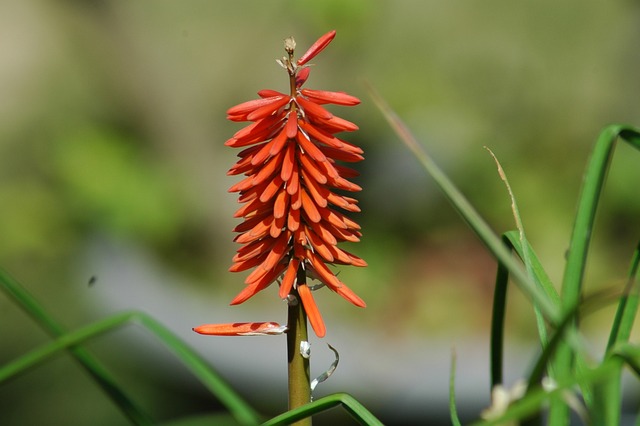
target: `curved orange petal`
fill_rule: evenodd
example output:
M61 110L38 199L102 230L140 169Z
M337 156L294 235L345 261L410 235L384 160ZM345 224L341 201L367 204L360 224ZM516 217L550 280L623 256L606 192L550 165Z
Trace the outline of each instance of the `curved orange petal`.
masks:
M279 297L282 299L286 298L294 284L297 274L298 268L300 264L300 260L295 258L289 262L285 275L282 280L279 292Z
M326 328L324 322L310 290L306 284L298 285L298 293L315 334L320 338L324 337L326 333Z

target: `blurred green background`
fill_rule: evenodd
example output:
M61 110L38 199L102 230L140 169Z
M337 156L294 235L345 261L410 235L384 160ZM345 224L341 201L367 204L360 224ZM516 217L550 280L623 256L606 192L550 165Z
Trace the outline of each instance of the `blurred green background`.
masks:
M594 140L605 125L616 121L640 126L640 2L631 0L511 1L332 0L328 1L90 1L4 0L0 4L0 265L19 280L70 329L125 308L145 309L197 347L260 409L271 415L286 409L284 339L208 339L191 335L190 327L206 322L269 320L285 322L285 309L271 288L237 308L227 304L242 287L244 275L227 273L236 246L232 244L236 195L226 191L236 179L225 176L238 151L222 145L241 126L224 120L226 108L255 97L259 89L287 90L287 77L273 59L283 56L282 39L293 34L301 54L319 35L336 28L338 37L316 60L307 88L346 91L363 99L361 106L333 111L359 125L361 131L344 137L364 148L367 161L359 164L362 214L353 216L363 227L363 242L348 248L368 261L367 269L343 268L340 277L369 303L363 311L324 290L317 299L328 326L327 342L340 342L341 366L318 395L340 390L362 399L386 424L446 420L447 375L451 347L458 348L460 392L462 419L472 419L488 401L488 332L495 264L383 121L367 95L365 81L378 89L499 234L513 227L509 198L483 145L491 148L501 161L517 197L528 236L553 279L560 280L582 173ZM0 421L3 425L48 424L127 424L125 419L70 359L63 357L0 387ZM215 403L178 363L145 332L132 327L90 345L161 421L215 409ZM622 285L630 255L640 236L640 153L618 146L594 237L587 289ZM525 375L536 351L533 318L525 300L515 291L510 294L507 361L516 366L510 379ZM0 362L7 362L48 339L5 296L0 297ZM610 308L584 320L594 339L594 357L613 313ZM320 372L332 361L319 340L313 369Z

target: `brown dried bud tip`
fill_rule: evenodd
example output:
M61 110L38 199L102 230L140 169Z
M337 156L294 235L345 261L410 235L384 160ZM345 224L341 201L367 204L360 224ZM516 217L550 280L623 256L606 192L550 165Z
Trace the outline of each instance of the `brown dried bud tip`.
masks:
M296 43L293 37L289 37L284 40L284 46L285 50L289 55L293 55L296 45Z

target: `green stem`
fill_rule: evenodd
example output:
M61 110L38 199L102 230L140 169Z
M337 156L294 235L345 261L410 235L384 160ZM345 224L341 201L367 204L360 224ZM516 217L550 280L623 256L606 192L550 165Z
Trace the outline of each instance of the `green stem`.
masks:
M308 341L307 324L307 316L296 289L293 289L290 295L295 302L289 304L288 311L287 357L288 361L288 384L289 394L288 399L290 411L309 403L311 400L309 359L302 356L300 348L302 342ZM306 277L304 269L302 267L298 269L297 280L297 285L302 285L306 283ZM301 426L311 426L311 418L306 418L294 423L294 425Z
M595 220L596 210L613 153L616 141L620 136L635 147L640 149L640 136L637 130L628 126L616 125L610 125L602 131L598 138L586 170L573 228L562 285L562 310L565 314L576 310L582 296L582 285L589 245ZM559 380L566 380L574 374L574 352L568 345L562 344L558 349L555 365ZM567 406L561 402L556 404L552 403L550 407L549 423L559 425L568 424L569 410ZM575 318L569 329L578 330L578 318Z

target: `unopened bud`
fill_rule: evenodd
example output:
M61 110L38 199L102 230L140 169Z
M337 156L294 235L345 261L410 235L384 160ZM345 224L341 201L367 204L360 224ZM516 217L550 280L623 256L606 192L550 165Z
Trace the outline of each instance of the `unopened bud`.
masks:
M284 46L285 50L289 55L293 55L296 45L296 43L293 37L289 37L284 40Z

